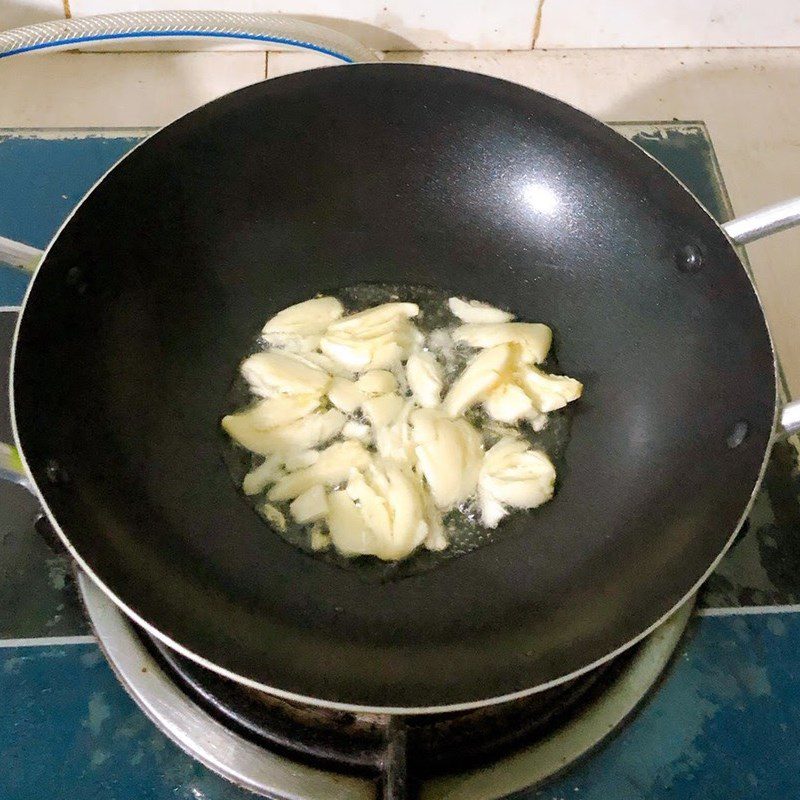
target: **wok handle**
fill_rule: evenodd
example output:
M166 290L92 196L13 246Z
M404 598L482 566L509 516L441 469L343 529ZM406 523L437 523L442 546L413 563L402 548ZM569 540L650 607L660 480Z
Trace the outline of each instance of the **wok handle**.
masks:
M19 452L15 446L4 442L12 439L10 407L10 397L8 391L1 391L0 396L0 480L14 483L24 487L33 494L37 495L32 483L27 476ZM20 309L16 307L0 307L0 314L2 315L0 331L0 368L2 372L2 379L0 383L5 383L9 375L9 365L12 347L13 334Z
M757 240L786 229L800 225L800 196L772 205L722 224L723 231L734 244L741 245ZM789 435L800 432L800 400L787 403L780 411L778 423L778 435Z
M36 269L43 255L43 251L29 245L0 236L0 262L32 272Z
M800 400L789 402L782 408L779 418L779 434L787 436L800 432Z
M739 245L745 244L795 226L800 225L800 196L766 207L747 215L729 221L721 225L724 232L733 243Z

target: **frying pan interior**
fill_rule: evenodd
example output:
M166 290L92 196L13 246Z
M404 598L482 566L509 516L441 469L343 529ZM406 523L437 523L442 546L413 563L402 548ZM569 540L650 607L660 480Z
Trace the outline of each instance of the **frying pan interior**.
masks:
M749 279L720 229L677 182L631 143L570 107L519 86L464 72L404 65L361 65L307 72L251 86L203 107L157 133L119 164L92 192L59 234L37 275L20 325L14 380L16 424L26 460L55 519L80 560L131 613L166 638L231 674L277 692L332 703L408 710L471 704L547 685L598 661L635 638L676 605L709 569L738 526L759 477L773 421L775 396L773 356L763 316ZM237 365L266 318L287 304L361 282L419 283L512 309L520 318L552 325L560 369L585 383L554 500L532 513L509 517L495 543L422 574L380 585L299 552L269 530L235 488L223 463L218 421ZM725 439L739 420L749 425L744 443L731 449ZM703 259L700 269L684 270L680 254L689 245Z

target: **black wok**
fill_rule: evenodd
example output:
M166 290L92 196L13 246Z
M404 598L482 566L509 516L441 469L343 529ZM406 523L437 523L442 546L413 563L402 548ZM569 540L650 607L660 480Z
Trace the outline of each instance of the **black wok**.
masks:
M17 329L12 392L17 443L47 511L76 560L127 613L176 649L246 684L320 704L413 711L470 706L543 689L594 666L639 639L698 586L733 539L760 479L776 418L776 368L759 299L727 235L673 177L630 142L566 104L510 83L454 70L406 65L358 65L306 72L252 86L210 103L161 130L132 152L96 186L57 235L34 279ZM509 517L494 543L411 577L378 583L305 554L269 530L236 488L223 462L219 421L237 364L267 317L288 304L363 281L426 285L487 301L553 327L560 370L584 381L587 390L572 412L571 435L554 500L532 513Z

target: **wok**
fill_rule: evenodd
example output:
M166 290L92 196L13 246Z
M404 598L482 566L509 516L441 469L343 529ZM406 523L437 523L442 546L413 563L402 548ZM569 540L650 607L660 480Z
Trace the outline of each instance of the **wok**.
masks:
M733 243L788 224L797 215L784 207L722 230L680 183L641 150L601 123L554 99L507 82L451 69L395 64L360 64L294 74L248 87L203 106L151 136L113 168L86 196L52 241L28 291L16 332L11 389L15 437L27 475L63 542L82 568L131 618L178 651L240 682L279 695L328 706L410 713L472 707L545 689L592 668L640 639L700 585L731 542L757 490L776 425L776 364L763 310ZM571 408L571 434L553 502L507 519L492 544L403 579L375 582L297 550L265 526L234 484L223 461L219 421L237 365L266 318L290 303L361 282L424 285L489 302L553 327L560 370L585 382L584 397Z

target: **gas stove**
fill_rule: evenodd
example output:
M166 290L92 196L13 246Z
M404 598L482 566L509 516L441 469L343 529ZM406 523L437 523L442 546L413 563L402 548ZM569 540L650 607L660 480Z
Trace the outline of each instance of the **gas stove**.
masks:
M800 487L797 452L790 442L776 445L760 494L737 542L701 591L695 610L688 603L642 643L605 666L551 691L478 711L410 718L330 712L276 699L235 685L160 646L130 624L84 576L77 575L37 517L35 502L18 487L0 485L0 691L5 701L0 728L0 797L12 800L45 796L232 799L252 796L246 789L277 798L500 798L697 798L763 798L800 796L800 613ZM139 130L0 130L0 234L42 247L87 187L148 132ZM628 123L615 126L674 172L719 219L732 215L708 133L701 122ZM14 306L24 293L25 275L0 268L0 305ZM0 313L0 343L8 343L14 311Z

